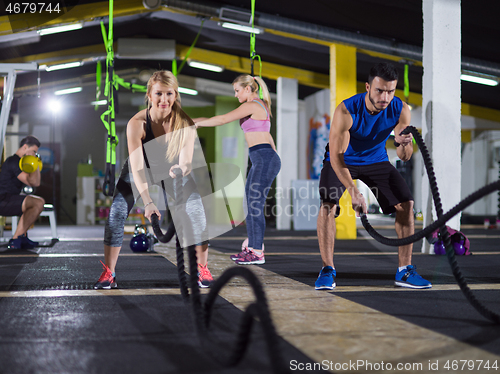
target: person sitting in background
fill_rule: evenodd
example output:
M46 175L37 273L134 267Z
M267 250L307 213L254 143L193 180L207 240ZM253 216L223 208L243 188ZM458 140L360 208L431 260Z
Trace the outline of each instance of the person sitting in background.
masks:
M35 195L25 195L21 194L22 190L25 185L34 188L39 186L41 181L41 172L42 164L37 154L41 142L35 136L27 136L21 140L19 149L11 156L6 159L1 168L0 175L0 215L5 216L20 216L19 222L17 228L9 242L8 249L33 249L39 244L30 240L27 236L27 231L38 218L43 211L45 202L43 198ZM21 159L27 156L32 156L30 163L25 166L20 163Z

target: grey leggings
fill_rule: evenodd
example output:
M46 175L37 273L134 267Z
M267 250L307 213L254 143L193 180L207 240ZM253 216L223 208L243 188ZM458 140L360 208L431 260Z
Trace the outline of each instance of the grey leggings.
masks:
M123 243L124 229L126 220L136 201L132 188L127 159L122 169L120 177L115 188L113 200L105 226L104 239L104 244L113 247L121 247ZM189 221L189 225L183 225L188 233L190 242L200 243L206 240L207 235L205 211L200 196L197 191L193 180L189 175L183 178L183 187L190 186L184 189L192 192L186 197L184 197L185 217L181 217L183 222ZM169 196L174 197L172 180L165 181L166 192ZM157 206L161 204L160 202L156 202Z

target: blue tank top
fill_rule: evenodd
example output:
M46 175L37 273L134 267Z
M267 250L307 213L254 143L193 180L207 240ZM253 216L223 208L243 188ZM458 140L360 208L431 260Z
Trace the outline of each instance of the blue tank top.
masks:
M386 109L372 116L366 109L365 100L366 92L354 96L343 101L353 120L353 124L349 131L350 135L350 141L347 149L344 155L344 160L347 165L367 165L385 161L389 161L386 149L386 143L391 133L398 123L403 105L402 100L397 97L394 98Z

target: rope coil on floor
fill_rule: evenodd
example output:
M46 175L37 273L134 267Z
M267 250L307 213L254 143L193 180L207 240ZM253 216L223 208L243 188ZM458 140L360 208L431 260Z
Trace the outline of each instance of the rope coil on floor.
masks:
M487 308L479 302L468 285L460 270L451 241L450 236L445 224L448 220L473 203L488 194L500 189L500 180L487 185L468 196L447 212L443 214L443 209L431 158L422 137L418 131L414 126L408 126L403 130L401 134L412 134L422 154L426 171L428 176L432 195L438 219L422 230L408 237L399 239L393 239L382 236L370 225L365 214L361 214L361 221L364 227L373 238L383 244L394 246L401 246L410 244L428 236L438 228L440 235L446 250L446 254L454 276L460 288L471 305L483 316L496 324L500 324L500 316Z
M165 233L162 232L157 214L153 214L151 220L154 233L160 242L165 243L169 242L175 233L177 234L176 241L177 266L182 297L186 302L190 302L195 319L195 324L199 335L203 338L207 338L214 303L222 288L234 277L242 277L252 288L256 301L249 305L244 312L233 349L229 359L224 364L228 366L236 366L243 358L249 343L251 330L254 322L257 318L262 326L272 367L275 373L290 373L284 362L279 346L280 342L270 315L267 299L261 282L249 268L233 267L225 270L219 278L212 283L206 299L202 303L198 280L197 258L194 244L187 247L189 260L189 283L191 290L190 295L185 270L183 249L179 240L182 235L183 227L174 227L172 222ZM182 173L180 169L175 169L174 173L176 177L174 181L175 205L177 210L182 204Z

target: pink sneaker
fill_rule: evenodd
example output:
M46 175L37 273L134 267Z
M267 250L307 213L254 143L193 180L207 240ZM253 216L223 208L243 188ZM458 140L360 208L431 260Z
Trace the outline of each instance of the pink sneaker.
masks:
M104 270L103 271L98 281L94 284L94 289L108 289L117 288L116 278L107 265L106 265L101 261Z
M213 278L210 271L206 264L205 266L198 264L198 284L200 288L206 288L210 287L211 283L213 282Z
M230 259L234 261L244 258L249 252L249 251L247 247L244 247L240 253L233 255L230 256Z
M264 264L265 260L264 253L261 254L263 255L257 255L257 253L252 250L249 250L247 254L242 258L235 260L235 263L240 265L259 264Z
M248 244L248 238L246 238L242 243L242 250L240 253L233 255L230 256L230 259L234 261L242 259L249 253ZM266 249L265 248L264 242L262 245L262 250Z

